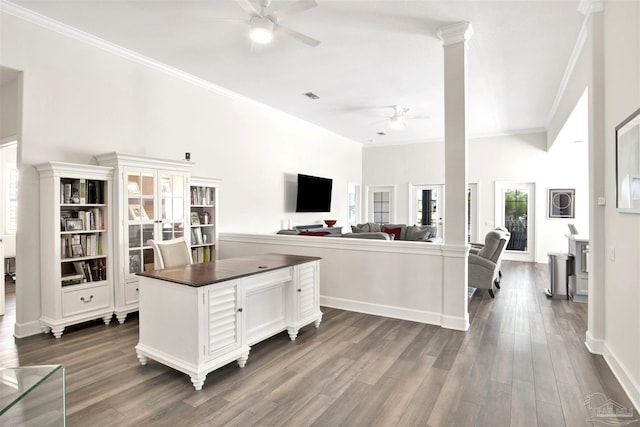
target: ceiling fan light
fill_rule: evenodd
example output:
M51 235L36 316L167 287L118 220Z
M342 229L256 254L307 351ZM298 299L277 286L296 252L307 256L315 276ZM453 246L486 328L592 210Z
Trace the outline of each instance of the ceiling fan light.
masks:
M251 19L250 25L251 23L250 37L253 42L260 44L266 44L271 42L273 38L273 23L269 19L262 17L256 16Z
M388 119L388 125L390 129L396 130L400 130L404 129L404 121L402 116L393 116Z

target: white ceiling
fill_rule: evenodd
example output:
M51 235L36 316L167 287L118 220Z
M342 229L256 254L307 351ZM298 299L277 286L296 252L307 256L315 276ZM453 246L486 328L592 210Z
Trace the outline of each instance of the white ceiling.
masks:
M134 0L49 0L45 1L13 0L13 3L161 62L359 142L367 144L384 144L442 140L444 125L443 100L443 47L436 35L437 28L460 21L470 21L475 32L468 44L468 108L470 137L544 130L584 18L577 10L579 0L426 1L422 0L318 0L318 7L287 17L282 24L321 41L315 49L281 34L268 46L252 46L248 38L248 16L234 0ZM388 130L384 117L391 114L395 103L411 108L410 114L426 117L409 120L406 129L399 131ZM274 0L270 8L274 10L293 2L289 0ZM321 98L313 101L302 94L311 91Z

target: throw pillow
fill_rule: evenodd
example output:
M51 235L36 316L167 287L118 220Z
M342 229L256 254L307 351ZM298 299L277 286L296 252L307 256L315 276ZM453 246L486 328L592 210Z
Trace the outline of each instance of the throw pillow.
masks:
M409 226L407 229L407 233L406 240L411 241L421 241L426 240L430 237L431 227L425 226L426 227L416 226Z
M400 228L400 233L397 237L396 235L396 240L406 240L406 232L407 226L404 224L385 224L384 227L391 228Z
M403 228L398 227L394 228L388 227L383 227L383 232L393 236L393 240L400 240L400 236L402 229Z
M366 232L363 229L358 227L359 226L351 225L352 233L361 233Z
M324 236L330 234L332 234L328 231L303 231L299 233L300 235L315 236Z

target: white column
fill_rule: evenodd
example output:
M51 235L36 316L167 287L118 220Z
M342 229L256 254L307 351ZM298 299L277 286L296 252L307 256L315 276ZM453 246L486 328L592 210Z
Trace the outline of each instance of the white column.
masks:
M443 252L443 277L442 326L447 328L467 330L469 326L467 287L467 277L468 273L466 240L467 230L467 132L466 121L467 71L467 42L474 33L470 22L461 22L440 28L436 33L443 42L444 50L444 94L445 116L445 217L444 230L445 248Z
M587 39L583 49L590 57L589 81L588 85L589 109L589 214L589 260L588 321L585 342L590 351L597 354L604 354L605 334L605 276L604 272L606 256L605 219L605 207L597 205L597 199L606 193L606 179L604 162L600 161L605 157L604 98L604 46L603 29L604 21L603 10L604 6L602 0L582 0L580 4L578 10L586 16L585 26L587 33ZM608 202L615 203L615 199Z

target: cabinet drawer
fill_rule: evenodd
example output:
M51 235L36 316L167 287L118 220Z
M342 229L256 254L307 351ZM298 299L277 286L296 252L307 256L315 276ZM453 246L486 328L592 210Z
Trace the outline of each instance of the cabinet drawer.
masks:
M63 316L69 316L83 313L102 308L106 308L109 306L110 298L110 287L106 283L105 285L77 290L67 291L63 293L62 304Z
M139 299L138 281L134 282L125 283L124 288L124 299L125 304L137 303Z
M245 286L248 293L256 289L287 282L292 280L292 268L283 268L278 270L247 277L244 280Z

